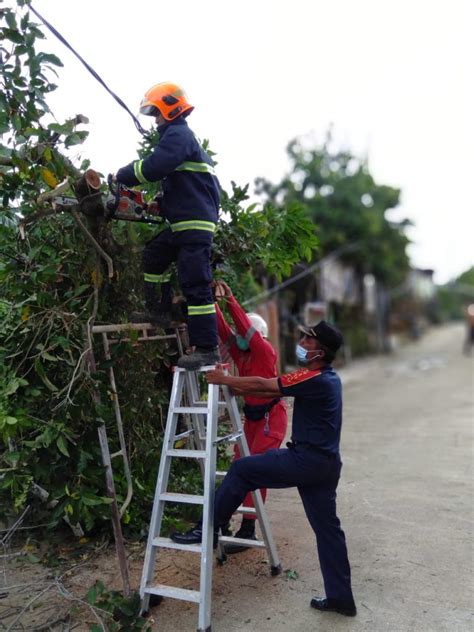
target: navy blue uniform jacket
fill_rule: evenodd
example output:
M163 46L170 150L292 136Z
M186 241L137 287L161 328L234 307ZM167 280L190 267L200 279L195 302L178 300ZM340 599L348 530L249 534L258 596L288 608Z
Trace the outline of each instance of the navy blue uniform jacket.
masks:
M161 202L162 214L171 224L182 221L199 220L217 223L220 200L220 187L210 158L200 145L184 118L180 117L159 129L160 138L151 155L142 160L137 160L118 170L116 176L118 181L127 186L132 187L147 182L162 180L163 197Z
M338 455L342 421L342 388L340 378L331 366L326 366L321 369L312 371L306 368L301 369L293 373L283 375L278 379L281 392L284 396L294 397L294 404L292 438L295 442L307 443L318 448Z

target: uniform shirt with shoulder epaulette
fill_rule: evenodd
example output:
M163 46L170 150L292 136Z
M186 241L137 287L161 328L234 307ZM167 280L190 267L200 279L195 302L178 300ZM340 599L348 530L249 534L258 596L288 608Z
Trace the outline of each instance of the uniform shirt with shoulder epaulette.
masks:
M292 373L283 375L278 378L279 387L282 394L289 397L294 397L294 407L292 429L292 439L296 442L308 443L318 448L335 454L339 454L339 448L342 420L342 388L340 378L330 365L314 371L304 368Z
M148 182L162 181L163 197L161 201L162 216L169 220L171 224L193 220L203 225L184 227L210 230L207 226L209 222L216 224L218 220L218 211L220 203L220 188L211 159L201 146L184 118L181 117L159 128L160 136L152 154L144 159L135 161L117 171L117 180L127 186L134 186Z

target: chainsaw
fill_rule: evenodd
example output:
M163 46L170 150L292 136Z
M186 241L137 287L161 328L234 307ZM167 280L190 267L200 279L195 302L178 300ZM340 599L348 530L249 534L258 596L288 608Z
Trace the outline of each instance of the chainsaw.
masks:
M145 201L142 193L129 188L120 183L114 183L112 174L109 174L107 179L110 195L105 204L106 210L105 217L108 219L116 219L128 221L136 221L153 224L160 224L165 220L161 219L153 219L147 216L149 206Z
M107 219L111 219L161 225L165 220L162 218L153 218L148 215L149 206L145 201L142 193L127 187L120 183L114 183L112 174L109 174L107 181L109 189L109 194L105 202L105 211L102 215ZM55 196L53 205L66 208L77 206L79 201L73 197Z

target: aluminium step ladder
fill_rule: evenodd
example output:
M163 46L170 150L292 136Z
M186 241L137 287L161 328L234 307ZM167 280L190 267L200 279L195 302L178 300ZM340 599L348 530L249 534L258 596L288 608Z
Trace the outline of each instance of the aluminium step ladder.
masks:
M216 472L217 445L226 441L238 443L242 456L249 456L249 450L236 400L227 386L207 385L207 400L202 401L198 375L215 367L208 366L192 372L175 367L169 408L160 463L140 588L142 603L142 612L148 612L151 595L155 595L193 602L199 604L198 632L211 632L211 595L212 591L214 499L216 476L224 476L226 472ZM201 554L199 591L153 583L156 554L160 548L180 550ZM199 504L203 506L202 517L203 538L201 544L182 545L160 535L164 511L166 502ZM264 541L250 540L224 536L219 536L219 549L222 562L225 557L222 552L222 545L226 543L242 544L258 548L266 548L271 568L271 575L277 575L282 571L260 490L256 490L253 495L255 509L238 507L237 513L256 514ZM194 495L167 492L172 458L198 458L203 476L203 495ZM218 417L220 409L226 409L233 431L225 436L218 436ZM181 414L190 416L191 424L186 431L176 434L178 419ZM175 449L175 442L186 437L193 439L194 449ZM221 392L224 400L218 400Z

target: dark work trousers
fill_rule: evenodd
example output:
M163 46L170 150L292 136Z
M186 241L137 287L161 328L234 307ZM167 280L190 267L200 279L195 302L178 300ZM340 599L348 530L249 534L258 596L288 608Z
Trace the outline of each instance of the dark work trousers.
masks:
M214 348L218 346L217 331L217 322L213 295L211 286L212 276L210 261L213 235L210 231L198 230L187 230L173 233L170 229L165 229L146 244L143 254L143 265L145 274L162 275L173 262L177 262L179 285L187 301L188 315L188 329L190 344L205 348Z
M261 488L282 488L297 487L308 519L315 533L320 564L327 598L345 600L349 601L353 599L351 587L350 567L347 554L345 536L336 513L336 490L342 465L339 455L329 456L305 447L298 446L291 449L273 449L263 454L240 458L233 462L221 485L216 492L215 507L215 526L219 527L227 524L232 515L244 499L248 492Z

